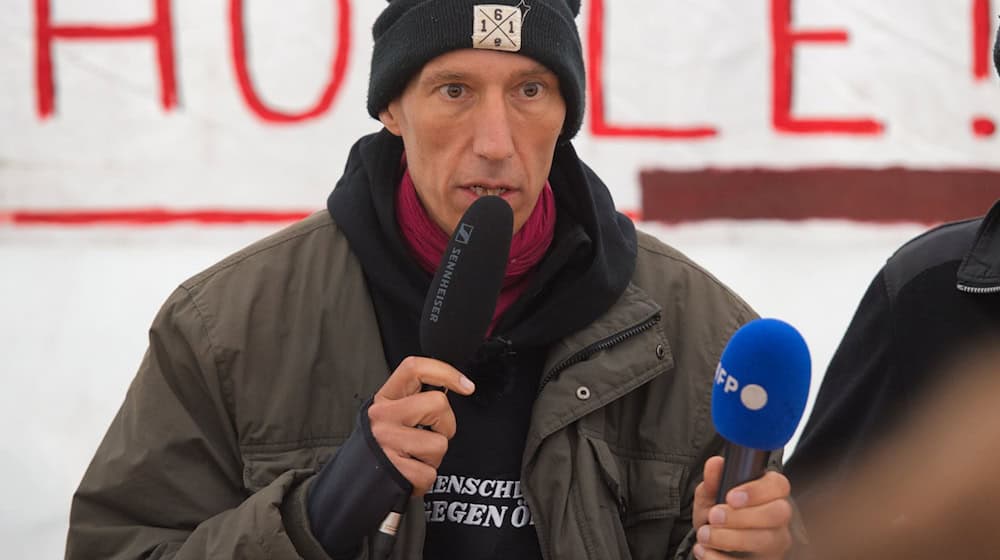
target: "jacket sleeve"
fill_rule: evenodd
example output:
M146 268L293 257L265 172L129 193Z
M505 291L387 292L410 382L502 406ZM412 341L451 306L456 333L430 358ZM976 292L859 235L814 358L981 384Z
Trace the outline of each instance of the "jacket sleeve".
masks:
M384 518L396 506L401 506L395 511L402 512L413 489L412 485L393 465L372 434L367 412L372 401L370 399L360 410L354 431L337 453L321 470L307 493L307 511L312 533L330 555L336 558L351 557L374 542L367 538L374 534Z
M902 403L905 391L898 384L893 356L892 302L887 290L884 273L879 272L863 297L847 330L829 365L810 416L796 448L785 467L785 471L792 484L793 495L804 505L818 498L815 484L821 476L845 474L872 445L874 440L887 430L887 419L897 416L889 410Z
M164 305L150 330L149 347L122 405L98 449L72 501L66 556L68 560L97 558L119 560L142 558L163 559L242 558L327 558L321 546L309 534L304 495L314 473L306 469L286 472L253 494L243 484L243 467L231 414L232 396L219 374L220 361L195 304L183 289L178 289ZM295 546L289 533L295 534Z

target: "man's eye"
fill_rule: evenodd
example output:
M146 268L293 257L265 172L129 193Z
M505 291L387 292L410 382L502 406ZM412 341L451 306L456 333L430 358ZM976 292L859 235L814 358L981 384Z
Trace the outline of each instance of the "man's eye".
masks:
M522 90L525 96L530 97L535 97L540 94L543 88L542 84L535 82L525 84L522 88Z
M449 85L442 86L440 90L443 94L450 98L457 98L461 97L464 92L464 88L462 85L454 84L447 84Z

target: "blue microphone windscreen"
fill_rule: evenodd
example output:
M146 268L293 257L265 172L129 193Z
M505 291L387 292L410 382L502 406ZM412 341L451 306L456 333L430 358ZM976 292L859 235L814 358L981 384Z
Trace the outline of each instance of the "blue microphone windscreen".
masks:
M801 334L791 325L776 319L756 319L736 331L723 352L715 377L712 401L712 418L717 431L730 442L749 448L768 451L784 447L794 433L803 413L808 396L811 374L811 362L808 348Z

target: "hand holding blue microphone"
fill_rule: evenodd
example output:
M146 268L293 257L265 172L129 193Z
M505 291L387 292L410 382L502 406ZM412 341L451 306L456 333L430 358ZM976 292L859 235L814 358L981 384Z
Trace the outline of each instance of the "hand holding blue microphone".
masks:
M740 328L733 336L724 351L715 374L712 402L712 415L716 430L726 441L724 457L713 457L705 463L704 480L696 490L693 522L698 531L698 544L695 548L696 557L705 559L738 557L748 552L755 558L783 558L791 544L789 528L792 512L789 501L790 487L787 478L775 471L767 471L767 462L773 451L782 449L794 433L803 413L809 391L811 364L808 348L803 338L791 325L776 319L757 319Z

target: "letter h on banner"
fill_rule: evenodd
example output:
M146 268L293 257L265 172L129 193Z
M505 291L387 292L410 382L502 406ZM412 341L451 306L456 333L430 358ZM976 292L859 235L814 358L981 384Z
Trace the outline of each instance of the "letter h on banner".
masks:
M53 25L51 21L51 5L49 0L35 0L36 26L36 71L37 105L39 116L44 119L52 115L55 109L52 61L52 44L55 39L72 40L119 40L152 39L156 44L161 86L161 104L168 111L177 105L176 84L173 53L170 0L153 0L154 16L152 22L143 24L103 26L79 24L75 25Z

